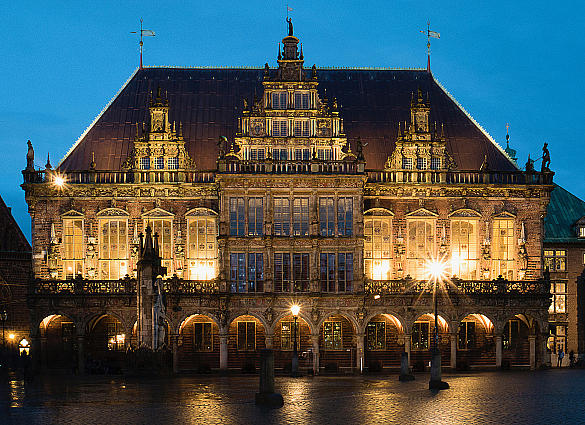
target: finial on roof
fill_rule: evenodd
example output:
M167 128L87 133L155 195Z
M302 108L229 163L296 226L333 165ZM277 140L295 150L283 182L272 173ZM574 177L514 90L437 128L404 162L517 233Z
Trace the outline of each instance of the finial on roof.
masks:
M288 22L288 36L293 36L293 28L292 19L287 17L286 21Z
M509 147L509 136L508 129L509 131L509 126L510 125L506 124L506 128L507 132L506 137L506 143L507 145L505 150L504 150L507 155L514 161L516 161L517 160L516 155L516 150L513 149Z
M281 60L282 59L281 50L281 46L279 42L278 53L278 60Z
M182 122L180 122L179 125L179 133L178 137L181 138L183 137L182 124Z
M300 58L298 59L303 60L304 60L302 45L302 43L300 43Z
M48 152L47 158L47 162L45 166L46 169L48 170L52 169L52 167L50 161L49 153Z
M95 154L92 150L92 160L90 164L90 169L94 170L96 166L95 159Z

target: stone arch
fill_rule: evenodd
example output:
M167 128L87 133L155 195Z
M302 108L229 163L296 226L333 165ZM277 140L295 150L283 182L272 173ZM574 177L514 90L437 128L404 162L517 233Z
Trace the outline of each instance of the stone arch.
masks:
M364 352L363 365L359 365L367 368L371 372L380 372L385 369L392 368L396 369L400 366L401 354L406 349L405 326L402 318L391 312L377 311L370 314L365 318L363 331L359 331L364 335Z
M78 327L83 326L83 321L78 320L74 315L70 315L61 311L57 311L52 314L48 314L38 321L36 325L39 333L41 345L42 357L46 367L53 369L69 369L78 362Z
M261 323L265 330L269 330L270 326L263 315L259 312L255 311L232 311L228 318L226 322L225 328L228 329L239 317L244 316L251 316L258 320Z
M277 315L273 319L269 327L267 327L267 332L274 333L279 322L285 318L292 315L291 310L285 310L279 311ZM303 321L308 327L312 335L314 333L318 330L313 322L309 312L304 312L301 310L298 315L298 319Z
M112 369L121 370L122 364L125 360L125 354L131 338L131 329L128 323L118 313L110 311L104 311L87 317L84 323L84 343L83 352L86 357L86 369L91 373L97 371L98 365L108 362L113 362L110 366Z
M220 324L218 320L209 313L191 313L182 316L176 329L178 354L178 366L180 370L191 370L200 373L210 373L212 369L214 370L219 368L220 346Z
M451 333L452 326L451 321L447 318L449 318L449 314L444 313L439 308L438 313L438 318L439 332L443 331L443 332L447 333ZM422 317L427 316L433 321L433 327L434 325L434 311L427 311L423 312L417 312L417 314L413 316L413 320L405 323L407 323L407 329L412 335L413 326L415 322L419 321Z
M173 333L179 334L185 325L194 317L199 316L203 316L207 317L219 327L220 327L220 321L215 314L208 312L203 313L201 312L187 312L182 315L177 321L176 326L173 327Z
M363 325L358 329L359 333L364 333L366 329L367 323L377 316L382 315L386 316L395 323L396 327L402 332L400 333L405 333L407 329L406 321L401 315L391 311L372 311L374 312L369 312L367 316L365 316L363 321Z

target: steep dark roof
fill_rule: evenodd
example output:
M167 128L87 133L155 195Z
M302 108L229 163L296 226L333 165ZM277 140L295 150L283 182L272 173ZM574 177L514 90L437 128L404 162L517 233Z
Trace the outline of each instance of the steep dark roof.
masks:
M8 208L0 196L0 252L31 252L31 247L19 226L13 216L9 207Z
M570 193L556 184L552 192L545 219L545 230L544 243L568 243L585 242L577 237L575 226L576 222L581 218L585 216L585 202Z
M244 98L261 97L263 92L262 82L264 69L201 69L179 68L147 68L137 71L96 121L77 142L59 166L63 170L87 170L95 152L96 170L118 170L132 149L137 122L149 122L148 102L159 85L170 104L170 120L182 123L187 150L200 170L215 170L218 153L217 142L220 135L226 135L231 144L235 135L238 119L242 111ZM317 71L320 97L328 96L330 106L333 96L337 98L340 114L344 120L346 136L355 152L357 136L367 145L364 149L367 169L382 169L387 158L394 149L399 123L410 122L410 104L413 94L421 87L424 97L428 94L431 104L430 124L437 123L439 133L443 124L447 142L447 148L454 158L459 170L478 170L486 156L491 169L498 171L517 169L500 147L491 139L436 81L431 74L422 70L356 69L323 69Z

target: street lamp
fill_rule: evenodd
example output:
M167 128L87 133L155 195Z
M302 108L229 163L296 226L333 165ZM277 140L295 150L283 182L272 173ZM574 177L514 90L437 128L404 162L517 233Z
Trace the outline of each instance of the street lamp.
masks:
M297 377L301 376L298 369L298 363L297 340L297 319L300 309L299 305L294 305L290 308L294 319L293 336L293 351L292 366L291 377Z
M443 281L445 277L445 265L441 258L432 260L428 264L428 271L429 279L433 284L434 310L434 332L431 351L431 375L429 385L429 389L439 390L449 388L449 384L441 380L441 355L439 347L438 311L438 289L439 283Z
M8 315L5 309L0 314L0 320L2 320L2 343L3 349L5 346L5 333L4 335L5 329L5 323L7 319Z

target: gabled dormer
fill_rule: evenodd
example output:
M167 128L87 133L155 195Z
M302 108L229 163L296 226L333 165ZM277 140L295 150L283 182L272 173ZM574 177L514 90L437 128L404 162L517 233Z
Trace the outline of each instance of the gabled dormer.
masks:
M182 133L182 124L177 128L176 123L171 124L169 118L169 104L168 99L162 100L161 95L161 89L159 85L156 99L152 99L152 93L149 105L150 122L148 126L148 131L140 130L140 125L136 123L136 134L134 140L134 148L131 153L126 159L122 167L128 169L150 171L186 170L196 168L194 161L190 158L185 149L185 143Z
M320 99L318 91L318 81L315 64L307 74L304 69L304 58L301 45L299 50L299 39L292 34L292 25L289 21L289 35L282 40L277 59L278 68L272 71L266 63L263 82L264 90L261 100L254 96L252 103L245 99L244 108L235 140L238 149L234 158L246 161L307 161L318 160L325 161L356 160L356 155L341 150L347 145L347 141L335 98L330 104L328 98Z
M417 170L446 171L457 166L446 149L446 140L442 126L439 134L436 122L432 127L429 121L431 106L428 96L424 100L420 86L417 91L417 98L411 101L410 126L405 121L403 130L400 122L394 153L387 159L385 170Z

